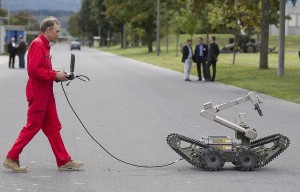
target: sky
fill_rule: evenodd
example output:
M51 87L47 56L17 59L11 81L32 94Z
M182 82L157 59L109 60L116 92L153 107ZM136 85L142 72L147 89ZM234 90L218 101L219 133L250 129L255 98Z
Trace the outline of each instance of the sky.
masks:
M2 0L1 7L8 10L10 9L11 11L18 10L28 10L26 9L35 10L61 10L72 11L76 12L80 10L81 6L81 0Z

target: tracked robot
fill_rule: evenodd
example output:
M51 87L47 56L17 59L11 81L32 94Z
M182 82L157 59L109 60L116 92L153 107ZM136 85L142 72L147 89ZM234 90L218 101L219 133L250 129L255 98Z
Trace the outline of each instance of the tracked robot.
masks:
M239 123L236 124L218 116L217 113L228 108L241 104L250 100L261 117L263 115L259 105L261 103L261 99L254 92L250 92L245 96L220 105L213 106L211 102L204 104L204 108L201 112L202 116L210 120L220 124L235 131L236 140L235 140L228 136L210 136L197 140L181 135L173 133L167 136L167 142L172 149L193 166L210 171L216 171L221 170L225 163L226 162L232 162L239 170L248 171L263 167L274 159L285 150L289 147L290 141L287 137L280 134L276 134L265 137L264 138L256 139L257 133L255 129L249 127L246 123L246 114L242 113L239 114Z

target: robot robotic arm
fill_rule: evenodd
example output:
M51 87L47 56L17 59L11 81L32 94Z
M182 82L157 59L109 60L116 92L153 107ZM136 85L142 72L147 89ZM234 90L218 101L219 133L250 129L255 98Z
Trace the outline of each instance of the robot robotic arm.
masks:
M254 106L254 109L258 111L258 112L261 117L263 115L261 110L259 106L260 103L262 103L261 99L253 92L249 92L246 96L230 101L220 105L217 105L213 106L211 102L205 103L204 106L204 110L201 111L201 115L206 118L210 120L218 123L236 131L240 133L244 134L245 137L251 140L255 139L257 136L256 130L255 129L251 129L240 126L216 115L216 113L223 110L243 103L250 100ZM245 116L245 114L240 114L240 118L243 119Z

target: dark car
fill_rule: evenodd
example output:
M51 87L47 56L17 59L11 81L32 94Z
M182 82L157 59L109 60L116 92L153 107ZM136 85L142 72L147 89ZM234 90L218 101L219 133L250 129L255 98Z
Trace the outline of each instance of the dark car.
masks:
M79 50L81 49L80 42L74 41L72 41L70 45L70 50L76 49Z

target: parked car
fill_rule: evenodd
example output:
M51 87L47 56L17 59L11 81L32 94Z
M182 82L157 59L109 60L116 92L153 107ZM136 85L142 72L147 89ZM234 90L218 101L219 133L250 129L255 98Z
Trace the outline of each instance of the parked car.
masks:
M70 45L70 50L76 49L81 50L80 42L76 41L72 41Z

